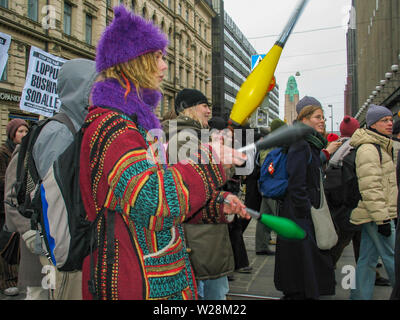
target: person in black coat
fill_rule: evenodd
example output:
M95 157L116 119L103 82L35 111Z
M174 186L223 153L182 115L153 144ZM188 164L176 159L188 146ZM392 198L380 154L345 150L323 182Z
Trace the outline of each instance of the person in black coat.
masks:
M293 220L306 231L307 235L304 240L288 240L278 236L277 240L275 266L274 281L276 289L284 293L283 299L317 299L322 295L335 295L335 278L332 260L328 252L320 250L316 244L314 227L311 216L311 206L318 208L320 204L320 174L321 166L320 153L326 146L327 140L321 135L324 130L325 120L321 104L314 98L305 96L297 105L298 122L313 127L315 131L289 147L287 160L288 182L288 188L279 215Z
M400 223L398 218L397 218L395 242L395 250L394 254L395 260L395 283L390 299L393 300L400 300ZM400 190L400 150L396 150L397 152L396 174L398 189ZM398 121L394 124L393 131L393 141L400 141L400 121ZM399 217L400 209L400 191L397 199L397 214Z

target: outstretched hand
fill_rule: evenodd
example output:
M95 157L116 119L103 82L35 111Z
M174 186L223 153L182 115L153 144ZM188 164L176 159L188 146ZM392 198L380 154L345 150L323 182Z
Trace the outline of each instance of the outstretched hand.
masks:
M242 217L246 219L250 219L252 217L246 212L246 207L238 197L232 194L230 194L226 197L225 201L223 211L226 214L237 214Z

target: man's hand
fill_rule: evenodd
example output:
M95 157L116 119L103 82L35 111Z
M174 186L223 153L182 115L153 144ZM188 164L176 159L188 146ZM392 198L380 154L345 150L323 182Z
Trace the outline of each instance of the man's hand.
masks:
M231 214L237 214L246 219L250 219L252 217L246 212L246 207L238 197L232 194L229 194L225 199L223 210L224 213L228 215Z

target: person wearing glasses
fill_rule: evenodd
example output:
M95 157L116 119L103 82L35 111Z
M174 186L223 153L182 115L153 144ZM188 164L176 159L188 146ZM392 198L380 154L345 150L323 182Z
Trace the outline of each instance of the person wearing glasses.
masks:
M351 290L350 298L354 300L372 300L376 276L375 269L380 256L393 288L395 282L394 263L395 227L393 220L397 217L397 198L398 190L396 182L396 172L393 160L393 142L391 138L393 126L393 118L392 113L387 107L370 104L366 116L366 122L367 128L361 128L355 131L350 141L350 145L358 149L356 156L356 169L361 197L357 207L351 212L350 222L356 225L361 225L361 239L359 256L356 268L356 288Z
M297 116L296 123L313 127L314 131L303 139L291 145L288 150L287 156L288 188L278 215L291 219L301 226L307 233L307 237L299 241L293 241L277 237L274 280L275 287L284 294L282 299L289 300L319 299L323 295L335 295L335 278L332 260L328 253L319 249L316 244L314 228L311 216L311 206L320 207L320 174L322 167L321 152L325 153L329 160L329 151L327 151L327 141L324 137L325 127L325 119L321 103L313 97L305 96L296 105Z

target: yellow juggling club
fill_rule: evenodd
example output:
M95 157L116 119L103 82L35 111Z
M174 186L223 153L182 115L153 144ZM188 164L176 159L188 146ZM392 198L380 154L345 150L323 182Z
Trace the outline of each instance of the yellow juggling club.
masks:
M272 83L275 81L274 77L274 73L282 52L284 46L304 8L308 0L301 0L297 6L276 43L275 44L242 84L239 90L230 115L230 122L237 125L242 125L245 120L251 115L262 102L267 94L273 87Z

